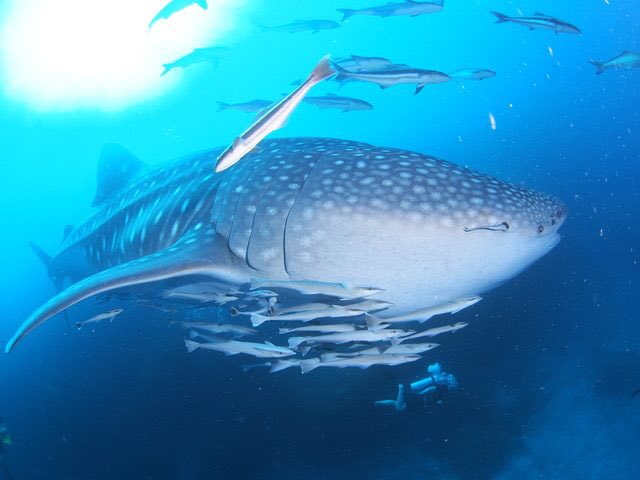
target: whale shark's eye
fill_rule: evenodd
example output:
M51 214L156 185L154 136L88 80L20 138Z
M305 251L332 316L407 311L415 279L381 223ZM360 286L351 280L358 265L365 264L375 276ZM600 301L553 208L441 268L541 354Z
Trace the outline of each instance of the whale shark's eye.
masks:
M539 225L537 229L537 233L540 234L542 234L544 231L544 227L543 225Z

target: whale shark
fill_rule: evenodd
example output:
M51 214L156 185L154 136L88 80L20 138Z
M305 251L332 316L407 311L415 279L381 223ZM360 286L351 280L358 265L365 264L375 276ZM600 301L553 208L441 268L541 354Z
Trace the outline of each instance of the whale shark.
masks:
M381 318L397 317L481 294L512 278L551 250L560 240L559 230L568 213L564 204L553 196L501 181L444 160L408 150L380 147L351 140L320 138L287 138L262 141L261 147L224 172L214 174L214 164L222 149L208 150L154 166L146 165L122 146L106 144L98 163L98 184L93 213L81 225L68 231L59 251L48 262L49 275L62 290L30 315L6 344L6 353L43 322L83 300L132 288L145 290L147 298L162 298L168 284L186 286L205 281L223 295L296 295L331 305L355 300L342 292L365 292L366 299L387 302L386 308L375 314ZM256 289L256 285L269 285L269 290Z

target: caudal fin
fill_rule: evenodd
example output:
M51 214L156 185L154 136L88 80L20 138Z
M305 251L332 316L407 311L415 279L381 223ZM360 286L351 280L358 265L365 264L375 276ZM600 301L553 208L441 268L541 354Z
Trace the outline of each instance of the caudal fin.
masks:
M184 340L188 353L192 353L195 350L200 347L199 343L190 339L186 339Z
M312 359L305 360L301 360L300 359L299 364L302 374L307 373L316 368L320 366L320 361L317 357Z
M336 73L332 67L329 59L329 55L325 55L319 62L311 73L307 80L309 82L313 85L332 76Z
M253 327L257 327L261 325L263 323L267 321L271 320L271 318L267 316L259 314L251 314L251 315L250 319Z
M354 15L355 15L356 11L357 10L351 9L336 9L343 14L343 19L342 17L341 22L343 22Z
M596 75L599 75L604 72L605 68L603 67L603 63L595 61L596 60L589 60L589 62L595 66L597 70L596 71Z
M510 20L510 17L501 13L494 11L489 12L496 17L497 17L497 19L495 23L502 23L506 22Z
M202 8L206 10L208 8L207 1L205 0L195 0L195 3L201 7Z
M170 63L168 64L163 64L163 67L164 69L160 76L162 76L166 75L170 70L174 68L174 65Z
M306 337L300 336L298 337L290 337L288 340L288 344L290 348L293 348L298 346L302 343L304 343L307 339Z
M223 111L229 108L230 105L227 103L219 101L215 102L218 104L218 112Z

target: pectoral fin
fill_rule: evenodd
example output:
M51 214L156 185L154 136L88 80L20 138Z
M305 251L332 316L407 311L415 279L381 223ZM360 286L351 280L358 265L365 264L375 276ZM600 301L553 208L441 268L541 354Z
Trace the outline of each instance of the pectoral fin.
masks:
M186 236L167 249L108 269L82 280L59 293L34 312L20 327L4 348L8 354L25 336L53 316L86 299L103 293L126 287L192 275L204 275L216 278L230 285L230 291L242 282L232 276L234 259L229 255L221 238L215 235L207 236L200 231Z

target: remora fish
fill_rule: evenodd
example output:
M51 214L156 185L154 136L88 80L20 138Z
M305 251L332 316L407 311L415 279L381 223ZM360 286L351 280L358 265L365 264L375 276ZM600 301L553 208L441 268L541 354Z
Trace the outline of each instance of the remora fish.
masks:
M360 110L369 110L374 109L372 105L366 101L350 97L339 96L329 92L326 96L322 96L306 97L303 101L307 103L323 109L333 108L342 110L344 112Z
M229 333L239 337L244 336L249 336L257 334L257 330L251 328L233 324L218 324L202 322L180 322L182 327L188 329L193 329L205 331L214 334L225 333Z
M161 74L161 77L174 68L178 67L185 68L198 63L209 62L216 66L219 60L219 59L229 55L231 51L228 47L207 47L203 48L198 48L174 61L163 65L164 70Z
M348 284L333 282L334 283L303 280L304 281L285 281L265 279L257 279L253 278L250 284L250 289L269 288L282 288L296 291L302 294L309 295L315 294L336 297L342 300L347 300L371 296L380 293L382 289L371 287L352 286Z
M277 346L269 342L262 343L248 342L244 342L233 340L221 340L217 342L201 343L189 339L185 339L185 345L189 353L199 348L210 350L220 351L228 356L242 353L260 358L275 358L288 356L296 354L288 348Z
M223 151L216 161L215 172L219 173L227 169L236 163L244 156L256 147L259 142L272 132L284 126L288 118L312 87L321 81L335 74L330 65L327 55L317 65L305 82L267 111L242 134L233 141L232 145Z
M203 9L207 9L207 0L171 0L166 6L162 8L150 22L149 27L150 28L158 21L162 19L167 19L174 14L192 5L199 5Z
M532 16L528 17L524 16L520 17L511 17L492 10L491 14L497 17L496 23L503 23L508 22L526 26L531 30L540 29L544 29L553 31L557 33L581 34L582 33L578 27L566 22L539 12L535 12Z
M494 71L486 69L461 69L447 75L451 78L450 79L458 81L475 80L480 81L484 79L495 77L497 75Z
M597 69L596 74L598 75L608 69L621 70L628 70L640 67L640 53L627 51L625 51L620 54L605 62L601 62L590 60L590 61Z
M375 70L394 67L399 65L393 63L388 59L381 57L369 57L365 56L351 55L350 57L340 58L333 62L350 71L367 70ZM407 65L400 65L398 66L407 67Z
M289 347L293 348L307 342L316 343L327 343L342 344L352 342L373 342L394 340L395 341L399 338L411 335L416 331L393 329L386 329L377 331L361 330L334 333L324 335L300 337L290 337L288 340Z
M271 26L257 25L261 31L270 32L282 32L295 33L307 31L312 31L313 34L317 33L322 30L334 29L340 27L340 24L334 21L323 19L316 19L306 20L300 19L302 20L296 20L288 24L276 26Z
M440 12L443 8L444 0L425 1L407 0L408 1L395 3L391 2L381 6L359 9L338 9L343 15L342 22L354 15L363 15L384 17L393 16L409 16L413 17L421 15Z
M247 102L232 104L227 103L218 101L219 106L218 111L229 110L237 110L249 113L255 113L260 111L268 107L274 103L271 101L259 99L255 99Z
M479 302L482 298L478 296L473 296L456 300L440 305L423 309L403 315L382 319L372 316L368 316L366 320L368 329L374 329L379 328L381 324L400 323L415 321L423 323L435 316L449 313L454 314Z
M211 172L212 161L221 150L208 151L159 165L147 166L122 147L107 145L98 165L98 189L91 216L68 235L49 264L50 277L72 283L29 316L6 345L7 352L47 319L86 299L117 291L144 291L150 300L160 297L165 288L197 283L193 276L203 275L235 294L248 290L252 278L269 278L297 286L306 281L315 284L374 285L380 289L376 297L394 304L376 315L382 318L398 316L485 292L509 280L551 250L560 240L559 230L567 215L566 207L557 199L423 154L351 141L319 138L265 140L262 151L247 157L231 171L216 175ZM468 228L504 224L502 231Z
M465 322L457 322L456 324L432 328L421 332L415 333L399 339L399 342L401 342L409 340L413 340L417 338L430 337L436 336L440 334L450 332L454 333L459 330L467 326L469 324Z
M351 310L337 306L329 305L325 308L320 310L313 310L305 312L292 313L284 315L267 316L260 314L252 314L250 318L252 325L256 327L268 321L291 322L289 321L300 322L306 322L321 318L337 318L359 316L364 314L364 312L357 310Z
M364 369L374 365L385 365L389 366L398 365L415 361L420 359L421 355L409 354L402 355L386 354L378 354L376 355L361 355L353 357L341 358L335 358L327 361L323 361L316 359L301 360L298 362L301 369L302 373L307 373L312 370L319 367L328 367L341 368L354 367Z
M331 325L311 325L293 328L280 328L279 331L280 334L286 334L298 332L311 332L332 333L345 332L357 330L356 329L355 325L349 324L333 324Z
M334 80L341 82L351 80L355 80L377 84L380 88L384 89L394 85L407 84L416 84L415 94L417 94L428 84L437 84L449 81L450 79L445 73L433 70L429 70L414 68L389 68L381 70L362 70L354 72L345 69L339 65L332 64L338 73Z
M92 323L96 323L101 321L106 320L112 321L117 315L125 310L119 308L118 309L114 309L107 312L96 315L95 316L83 321L78 322L74 325L80 330L84 325Z

